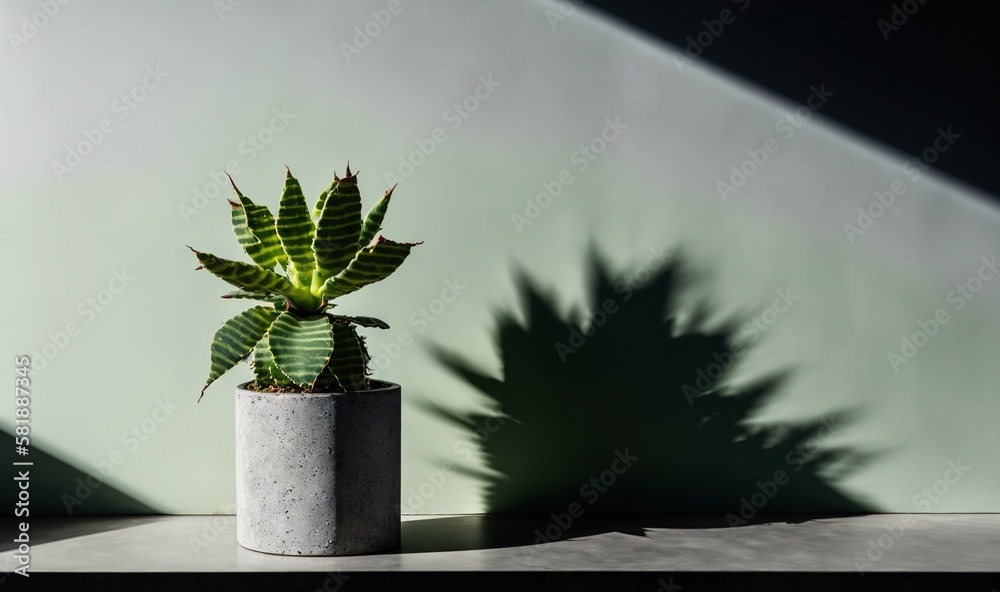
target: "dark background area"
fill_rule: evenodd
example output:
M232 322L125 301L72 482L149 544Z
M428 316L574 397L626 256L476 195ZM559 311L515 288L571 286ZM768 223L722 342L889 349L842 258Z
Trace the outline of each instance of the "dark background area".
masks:
M940 126L962 136L933 166L939 170L1000 197L1000 176L997 171L998 145L998 55L1000 47L993 4L936 0L824 2L741 0L710 0L699 2L653 2L634 0L589 0L586 5L683 49L709 27L702 21L719 20L722 10L732 10L732 17L718 35L702 35L702 40L712 39L697 59L707 61L799 104L810 94L810 86L822 84L836 95L824 106L821 115L911 156L931 146ZM893 27L880 30L879 20ZM700 49L692 45L692 55Z

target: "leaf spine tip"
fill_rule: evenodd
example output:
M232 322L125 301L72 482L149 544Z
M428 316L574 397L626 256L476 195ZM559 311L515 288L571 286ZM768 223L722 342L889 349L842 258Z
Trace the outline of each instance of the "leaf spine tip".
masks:
M230 181L230 182L235 194L239 196L241 194L240 193L231 175L227 172L225 172L226 175Z

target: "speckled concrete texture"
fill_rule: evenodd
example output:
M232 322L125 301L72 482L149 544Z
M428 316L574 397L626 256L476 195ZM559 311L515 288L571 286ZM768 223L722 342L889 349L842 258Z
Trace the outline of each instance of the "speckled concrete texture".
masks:
M253 550L282 555L344 555L374 552L394 548L400 543L400 386L373 380L373 390L342 394L275 394L246 390L246 382L237 388L236 414L237 516L237 539L240 545Z

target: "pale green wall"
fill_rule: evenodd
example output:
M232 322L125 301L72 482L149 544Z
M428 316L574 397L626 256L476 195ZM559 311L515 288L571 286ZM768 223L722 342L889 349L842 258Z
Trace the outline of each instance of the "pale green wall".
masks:
M972 189L931 173L914 180L901 169L906 156L874 145L815 116L786 140L774 124L796 106L743 84L700 62L679 64L675 53L581 9L551 27L544 2L408 2L361 52L347 60L341 48L388 2L375 2L244 3L220 18L210 2L69 3L24 45L0 51L3 85L0 101L3 292L2 360L43 347L71 321L81 330L33 381L32 443L85 471L120 451L123 461L105 482L160 512L222 512L234 500L233 386L249 377L244 367L223 378L196 405L213 333L241 304L219 300L227 286L202 272L185 244L223 256L239 257L222 193L186 222L179 209L233 158L243 167L236 180L248 196L275 205L286 163L313 195L349 160L361 173L361 190L368 204L392 184L385 174L439 127L447 138L398 188L385 228L391 239L426 241L392 279L344 299L342 310L384 317L394 328L369 336L374 353L406 331L417 340L376 375L403 384L405 395L462 410L486 404L484 397L443 369L428 352L431 342L459 351L501 377L491 334L495 311L517 307L511 270L520 265L555 295L564 312L582 315L586 254L593 241L621 274L636 270L650 248L682 249L702 278L685 293L684 306L705 299L712 307L710 323L749 318L769 306L776 289L790 287L802 297L740 362L734 381L793 367L792 380L755 422L811 418L860 403L865 413L827 443L885 452L837 485L853 496L888 512L913 510L912 497L944 474L948 460L960 459L972 468L932 511L1000 511L1000 463L996 437L1000 282L991 282L959 312L945 299L948 291L977 272L979 257L1000 253L1000 216ZM404 414L404 491L449 458L461 433L409 405ZM482 510L478 481L455 474L419 510L454 514ZM897 374L885 355L940 307L951 311L951 321ZM722 200L715 183L771 135L781 148L736 194ZM906 193L852 245L842 227L896 179L906 183ZM50 164L107 116L115 127L78 168L58 180ZM532 224L516 231L511 217L566 167L575 180ZM571 155L616 117L629 126L587 170L579 171ZM115 98L141 82L148 65L169 74L123 121ZM469 287L424 329L409 320L453 279ZM239 144L268 125L275 108L295 116L251 162ZM150 417L159 399L178 406L145 442L133 447L121 435ZM447 110L476 91L480 76L501 83L456 129ZM123 268L132 278L104 309L91 317L84 309ZM3 31L17 31L39 5L20 0L2 4ZM0 406L0 425L13 429L13 403Z

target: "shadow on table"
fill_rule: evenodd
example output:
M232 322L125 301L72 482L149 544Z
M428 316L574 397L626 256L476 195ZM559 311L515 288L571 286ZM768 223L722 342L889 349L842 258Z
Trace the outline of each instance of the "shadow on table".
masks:
M515 547L524 547L521 554L529 561L535 552L544 549L538 546L563 540L580 539L613 532L644 537L650 529L681 529L729 528L730 524L724 515L634 515L584 514L577 519L565 513L555 515L527 514L491 514L431 517L402 522L402 546L392 553L427 553ZM838 518L856 514L825 514L821 515L756 515L742 526L776 523L799 523L812 520Z
M147 516L77 516L72 518L51 516L28 517L30 547L44 544L62 541L74 538L110 532L140 526L151 521L162 520L162 516L151 515ZM14 517L5 517L0 523L8 525L4 527L4 532L12 535L0 543L0 552L11 551L19 547L19 543L13 540L19 533L18 525L22 519Z

